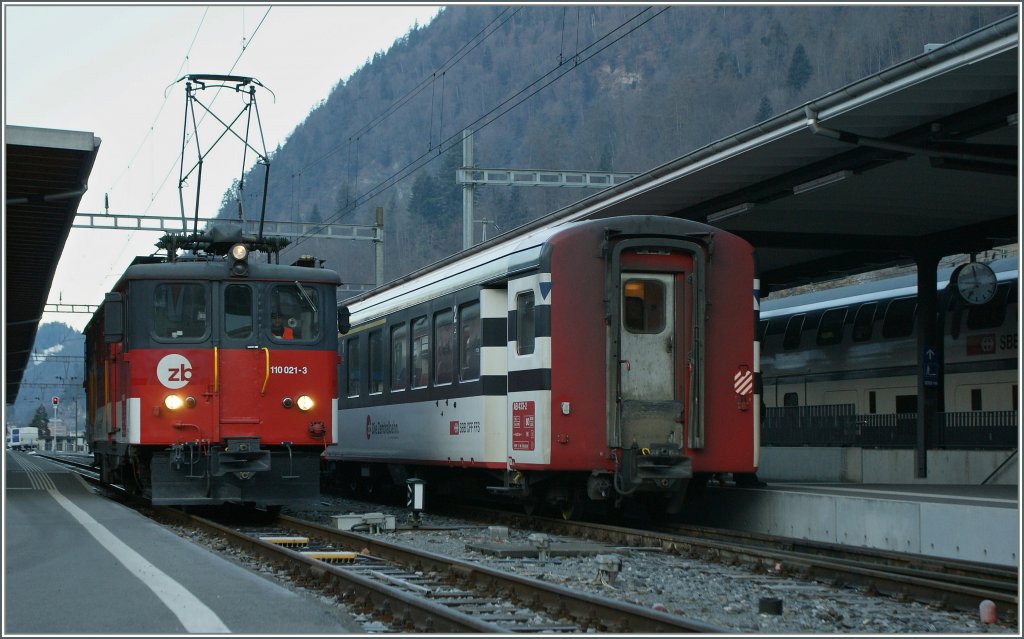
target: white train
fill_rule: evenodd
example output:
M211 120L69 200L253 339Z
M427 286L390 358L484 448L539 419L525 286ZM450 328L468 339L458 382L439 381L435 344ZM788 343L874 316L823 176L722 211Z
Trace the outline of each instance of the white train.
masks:
M338 441L326 450L327 477L354 489L388 489L415 477L455 495L468 494L474 485L522 501L526 506L553 505L569 518L590 502L613 507L635 498L669 509L679 508L691 480L697 485L715 472L752 477L757 465L760 400L756 396L756 297L752 246L734 235L699 223L658 216L628 216L564 224L536 230L499 245L470 253L347 302L352 329L342 336Z
M919 370L916 323L916 275L907 275L762 302L760 329L764 402L767 407L851 406L856 415L906 414L917 412ZM943 269L938 273L939 313L943 322L944 384L939 411L949 413L1017 411L1019 365L1018 258L1005 258L988 263L996 278L992 300L982 304L972 304L946 287L955 269Z

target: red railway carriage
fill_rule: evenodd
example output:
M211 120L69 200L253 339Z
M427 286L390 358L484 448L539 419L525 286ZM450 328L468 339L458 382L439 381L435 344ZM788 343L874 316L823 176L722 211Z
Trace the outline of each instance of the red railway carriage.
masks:
M237 233L237 243L210 242L189 253L167 259L139 258L128 268L86 328L88 427L90 444L105 481L122 483L151 499L154 504L213 504L236 502L271 507L312 499L319 495L319 456L334 439L337 402L336 286L341 282L334 271L309 266L248 263L248 246Z
M758 357L754 334L757 306L752 247L742 239L703 224L658 216L627 216L551 226L466 255L348 302L353 330L342 337L342 391L338 443L325 454L331 469L349 486L412 477L467 487L466 476L483 477L489 491L518 498L529 506L548 502L570 517L590 501L619 505L638 496L671 510L680 506L691 479L700 483L714 473L752 474L757 470L759 401L755 393Z

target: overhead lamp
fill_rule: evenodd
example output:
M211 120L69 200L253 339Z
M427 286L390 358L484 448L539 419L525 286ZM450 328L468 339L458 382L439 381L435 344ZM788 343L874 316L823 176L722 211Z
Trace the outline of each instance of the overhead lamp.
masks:
M843 170L800 184L793 186L793 194L800 194L844 180L850 177L855 173L851 170Z
M721 221L750 211L755 207L755 203L751 203L742 203L729 208L712 213L707 216L707 223L716 223Z

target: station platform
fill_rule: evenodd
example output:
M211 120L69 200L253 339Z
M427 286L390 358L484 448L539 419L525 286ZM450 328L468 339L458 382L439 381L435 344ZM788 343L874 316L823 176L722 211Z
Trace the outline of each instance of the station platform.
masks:
M338 606L325 603L310 594L291 589L176 535L173 531L120 504L97 495L82 479L46 460L27 453L5 451L4 548L4 634L138 635L196 633L284 634L359 633L362 627Z
M768 482L766 486L754 488L710 485L705 492L690 508L686 517L687 522L714 527L725 527L823 542L865 547L1008 566L1019 566L1021 549L1019 496L1017 485L929 485L805 483Z

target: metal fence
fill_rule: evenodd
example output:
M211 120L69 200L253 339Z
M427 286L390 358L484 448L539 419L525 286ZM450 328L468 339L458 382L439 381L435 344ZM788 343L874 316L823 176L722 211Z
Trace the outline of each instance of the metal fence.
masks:
M911 413L861 415L855 413L853 404L766 408L761 430L761 444L765 446L852 446L868 448L914 448L917 435L917 414ZM929 434L930 448L971 449L1016 449L1018 445L1018 411L974 411L970 412L937 413Z

